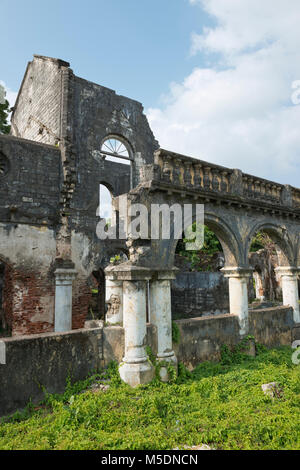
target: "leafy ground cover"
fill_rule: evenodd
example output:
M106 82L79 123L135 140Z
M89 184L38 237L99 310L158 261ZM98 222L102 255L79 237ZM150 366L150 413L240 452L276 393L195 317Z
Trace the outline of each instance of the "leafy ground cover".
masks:
M0 449L115 449L166 450L206 444L215 449L300 449L300 366L292 363L292 348L284 347L267 351L260 347L255 359L237 351L233 353L224 346L220 363L207 362L199 364L192 373L179 365L179 378L168 384L160 383L157 379L148 385L133 389L120 382L116 364L111 364L108 370L94 375L84 381L73 385L69 382L63 395L45 395L45 400L40 406L28 405L26 409L0 421ZM277 381L280 392L273 398L263 393L260 385Z

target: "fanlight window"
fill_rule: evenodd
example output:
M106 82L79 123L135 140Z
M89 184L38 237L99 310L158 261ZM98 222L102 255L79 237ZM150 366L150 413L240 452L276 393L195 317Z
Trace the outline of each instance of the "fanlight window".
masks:
M111 137L105 140L102 145L101 153L105 155L105 160L111 161L124 164L130 165L131 159L128 149L124 143L116 138Z

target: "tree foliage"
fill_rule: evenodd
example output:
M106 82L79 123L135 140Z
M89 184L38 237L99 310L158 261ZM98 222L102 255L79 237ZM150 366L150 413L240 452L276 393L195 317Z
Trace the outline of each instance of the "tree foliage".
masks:
M2 105L0 102L0 133L7 134L9 134L11 126L10 126L8 122L9 114L11 111L11 109L8 101L6 99L5 101Z
M204 240L203 247L199 250L195 251L191 250L186 250L185 243L189 240L185 239L179 240L176 251L176 255L177 254L185 258L191 263L192 270L201 271L205 270L209 272L212 268L212 262L213 258L216 253L222 252L222 248L220 243L213 231L206 226L204 226ZM193 225L193 231L196 231L195 222Z
M252 241L250 248L250 252L255 252L261 249L265 249L272 254L276 253L275 244L268 234L264 232L257 232Z

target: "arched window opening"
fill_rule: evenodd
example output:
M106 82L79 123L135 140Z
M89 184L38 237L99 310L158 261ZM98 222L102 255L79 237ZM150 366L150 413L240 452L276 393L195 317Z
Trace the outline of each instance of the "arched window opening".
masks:
M100 268L92 273L92 295L90 304L89 308L88 319L91 320L105 320L105 275L103 270L104 269Z
M131 152L127 143L119 138L113 137L109 137L104 140L101 149L101 153L105 156L105 160L126 165L130 165L132 160Z
M106 219L107 223L109 226L112 222L113 214L113 198L111 192L106 185L105 185L101 183L99 185L99 204L97 212L97 216L101 218L102 219Z
M212 230L205 226L204 229L204 244L201 250L194 251L186 250L185 239L178 240L175 256L175 266L180 270L175 280L172 285L172 314L174 319L206 316L229 313L229 294L228 281L220 270L224 267L225 259L222 247L220 241Z
M254 270L253 277L253 281L255 292L255 296L251 305L250 308L259 308L270 307L282 301L282 294L280 277L277 276L275 270L280 264L280 257L284 256L276 241L269 234L261 230L256 233L251 242L249 257L249 264Z

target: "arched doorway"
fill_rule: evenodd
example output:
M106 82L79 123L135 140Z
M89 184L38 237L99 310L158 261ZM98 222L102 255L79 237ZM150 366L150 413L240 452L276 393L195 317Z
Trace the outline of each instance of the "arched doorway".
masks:
M293 252L289 242L288 237L282 227L262 225L253 230L249 238L248 251L249 264L253 269L254 286L256 294L254 301L249 308L262 308L277 305L282 302L282 298L281 277L278 273L278 267L288 267L293 265Z
M215 233L209 227L205 225L204 230L204 243L201 249L196 251L192 250L186 250L185 240L184 238L178 241L175 254L175 266L179 271L172 285L172 314L174 319L196 317L228 313L229 311L229 296L228 281L220 270L224 267L225 262L225 258L221 243Z

